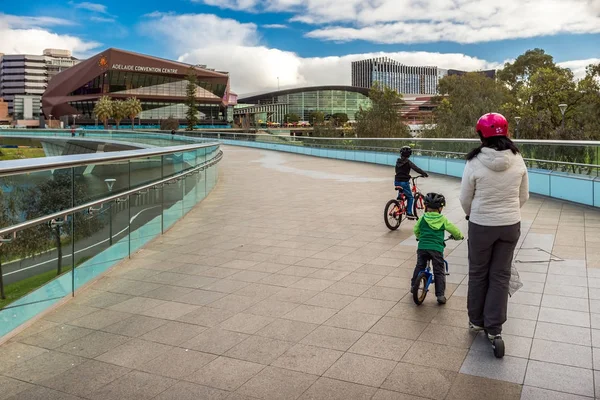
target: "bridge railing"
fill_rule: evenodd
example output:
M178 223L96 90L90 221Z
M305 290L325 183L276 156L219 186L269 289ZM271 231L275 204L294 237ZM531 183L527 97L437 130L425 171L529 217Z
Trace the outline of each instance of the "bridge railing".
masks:
M148 242L163 233L208 195L217 182L217 164L222 158L221 146L216 142L205 143L187 138L190 144L122 151L0 162L0 295L0 338L38 314L59 302L124 258L128 257Z

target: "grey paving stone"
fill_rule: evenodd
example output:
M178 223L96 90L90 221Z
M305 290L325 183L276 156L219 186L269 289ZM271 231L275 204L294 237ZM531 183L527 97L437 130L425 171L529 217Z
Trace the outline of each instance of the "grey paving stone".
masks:
M144 311L148 309L153 308L166 302L163 300L153 299L142 297L133 297L128 300L126 300L108 308L111 310L130 313L135 314L139 314Z
M283 316L283 318L303 322L319 324L323 323L336 314L337 310L328 308L314 306L304 305L299 305L298 307Z
M383 317L368 331L372 333L385 335L403 338L412 340L416 340L426 328L428 324L420 322L387 317Z
M440 307L418 307L413 304L409 304L397 303L385 316L428 323L432 321L440 311Z
M181 296L176 299L178 302L196 305L207 305L222 298L226 296L226 294L220 292L208 291L200 289L189 289L191 291ZM174 299L164 299L167 300L176 300Z
M530 360L527 369L527 373L525 379L525 385L585 396L594 397L594 378L592 370L585 369L561 365L538 361Z
M317 376L310 375L303 373L272 367L267 367L253 377L238 390L239 393L262 399L276 399L289 400L296 399L312 385L317 380Z
M232 317L237 312L228 310L209 307L202 307L198 309L182 316L177 319L179 321L195 324L208 327L214 327L218 325L222 322Z
M183 316L199 309L199 306L192 305L183 303L173 302L166 302L156 307L145 310L141 314L151 317L171 320L175 320Z
M326 371L344 354L340 351L327 349L301 344L296 344L280 357L271 364L273 366L283 368L315 375L321 375Z
M439 325L429 324L418 338L421 341L435 343L450 346L464 348L470 348L476 335L470 332L468 328L461 328L445 326L441 328Z
M533 338L535 332L536 326L536 321L519 319L515 318L509 318L503 325L503 334L508 334L518 336L522 336L526 337Z
M300 343L310 345L332 349L336 350L345 351L349 349L363 334L362 332L352 330L326 326L320 326L313 331L300 341Z
M138 367L141 370L150 373L175 379L181 379L190 375L218 357L214 355L181 348L173 348L172 350Z
M592 349L588 346L581 346L567 343L553 342L534 338L530 358L534 360L544 361L554 363L589 369L593 369L592 360Z
M364 332L368 331L380 318L380 316L371 314L366 314L342 310L323 323L324 325Z
M394 288L390 288L375 286L373 286L362 294L361 297L373 298L374 299L393 301L399 301L406 294Z
M249 334L254 334L258 331L274 321L274 318L257 315L246 313L238 313L220 324L220 328L232 331Z
M445 398L458 374L454 372L427 367L413 365L400 362L394 369L381 386L382 388L425 398L440 400Z
M101 308L107 308L115 305L127 300L132 297L128 295L106 292L94 291L93 289L89 289L89 290L79 295L72 300L76 304L92 307ZM154 273L156 271L149 271Z
M503 334L502 336L505 343L505 354L509 356L524 358L529 358L532 344L532 339L526 337ZM476 337L471 347L471 350L482 352L490 352L490 343L484 333L479 333Z
M456 379L446 399L449 400L477 400L481 399L508 400L517 400L521 399L521 387L517 384L479 377L461 374L459 374Z
M483 352L471 350L468 354L460 370L461 373L471 375L492 379L500 380L519 384L523 384L528 361L527 359L506 356L500 360L494 357L492 349L490 344L487 352Z
M0 400L5 400L11 397L34 387L31 384L18 380L6 377L0 376L0 388L2 388L0 391Z
M381 316L385 315L397 302L392 301L373 299L363 297L359 297L347 306L343 311L350 312L357 312L367 314L371 314Z
M521 400L589 400L591 397L585 397L566 393L554 391L528 386L523 386Z
M379 335L370 333L366 333L347 351L351 353L359 354L396 361L400 361L409 348L413 345L414 341L389 336Z
M93 360L87 360L76 367L42 382L41 385L63 392L82 397L87 397L90 393L95 391L130 372L130 370L122 367Z
M234 359L223 357L219 357L199 370L186 377L186 380L218 389L230 391L234 391L263 369L264 365L241 360Z
M436 368L457 372L459 371L467 353L467 349L417 341L411 347L402 359L402 362L426 366L435 365Z
M251 336L225 353L225 356L229 357L253 362L268 365L283 354L293 345L292 343L274 339L258 336Z
M542 307L540 310L539 319L537 320L544 322L548 322L567 325L578 326L586 328L590 328L590 317L589 313L576 311L554 309Z
M338 360L325 372L324 376L345 381L353 382L358 384L379 387L397 364L395 361L381 359L357 354L346 353Z
M256 315L260 315L268 317L279 318L286 314L298 306L298 304L294 303L280 301L276 301L271 299L265 299L246 310L247 313Z
M168 285L164 285L151 291L144 294L144 297L148 297L161 300L170 301L174 301L191 292L194 289L188 288Z
M349 399L358 400L370 400L375 393L377 389L375 388L337 380L321 377L300 397L300 400L345 400Z
M180 381L154 398L154 400L197 400L201 399L212 400L220 400L229 399L229 392L187 382Z
M97 360L125 367L136 368L155 358L163 355L172 349L172 347L161 344L138 339L133 339L109 351L96 358Z
M42 348L16 342L9 342L0 346L0 373L4 370L9 369L16 365L48 352L49 350Z
M121 345L130 340L129 337L117 335L105 332L95 331L90 334L66 344L56 349L58 351L71 354L82 357L89 358L93 358L98 356Z
M251 297L234 294L230 294L209 304L211 308L223 309L237 313L245 310L252 306L260 301L260 299L251 298Z
M47 315L43 319L60 324L63 324L74 320L97 311L97 308L82 305L74 304L67 304L61 307Z
M173 386L177 381L172 379L158 376L139 371L132 371L126 375L110 383L88 395L91 400L119 400L123 399L134 400L143 400L155 397L162 392Z
M208 353L221 355L236 345L248 338L248 335L242 333L229 331L217 328L212 328L203 332L199 335L182 344L183 347L189 348Z
M281 319L276 319L276 320L264 328L257 332L257 335L270 338L291 342L298 342L311 332L318 327L318 325L297 321Z
M55 390L39 386L34 386L21 392L10 398L10 400L79 400L80 398L61 392L55 391Z
M108 332L119 335L134 337L138 337L167 323L169 321L139 315L135 315L126 319L109 326L103 328L102 330Z
M372 400L422 400L425 398L415 396L408 394L387 390L383 389L379 389L372 398Z
M322 292L305 302L305 304L335 309L340 310L345 307L349 304L356 300L356 297L352 296L336 294L332 293Z
M23 343L38 347L42 347L48 349L54 349L71 342L91 333L93 330L69 325L59 325L57 326L43 331L38 334L30 336L20 340Z
M22 381L39 384L39 383L63 373L77 366L85 361L83 358L67 354L52 351L43 353L24 362L18 364L2 372L5 376L17 379Z
M590 311L589 304L590 300L586 298L578 298L545 294L542 301L542 306L545 307L559 309L588 312Z
M169 322L141 336L141 339L165 344L175 346L179 345L197 336L208 328L204 327L175 321L169 321Z

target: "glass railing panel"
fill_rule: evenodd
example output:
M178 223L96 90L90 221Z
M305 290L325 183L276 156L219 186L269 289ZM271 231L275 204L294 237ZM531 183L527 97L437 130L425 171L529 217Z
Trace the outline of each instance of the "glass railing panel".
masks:
M130 197L130 217L129 215L131 233L130 236L131 252L135 252L147 243L162 233L163 209L162 203L163 193L163 185L157 185Z
M175 178L165 183L162 191L163 193L162 211L163 217L163 229L165 230L171 227L177 220L183 216L183 181L179 178ZM163 156L163 165L162 174L163 178L174 177L185 169L187 164L184 161L184 153L177 153Z
M50 223L42 224L20 231L12 242L3 244L0 248L0 254L2 279L0 290L0 337L9 332L28 320L72 293L72 250L73 231L70 217L63 219L58 219Z

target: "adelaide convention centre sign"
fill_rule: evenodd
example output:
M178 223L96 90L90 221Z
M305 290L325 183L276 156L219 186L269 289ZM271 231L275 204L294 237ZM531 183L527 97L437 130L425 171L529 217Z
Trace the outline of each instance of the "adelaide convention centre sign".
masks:
M113 64L111 68L114 70L133 71L138 72L160 73L171 74L178 74L178 69L163 68L143 66L133 65Z

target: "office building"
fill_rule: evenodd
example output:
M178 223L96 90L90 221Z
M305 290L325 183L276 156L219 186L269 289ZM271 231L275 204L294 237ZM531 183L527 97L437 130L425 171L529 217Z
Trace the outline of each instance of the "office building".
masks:
M43 114L48 118L51 114L55 119L76 115L78 125L88 125L97 123L94 113L95 104L104 95L116 100L125 100L133 96L140 100L143 112L138 116L144 124L155 124L161 120L172 117L184 121L187 110L186 102L187 76L192 71L197 77L196 100L200 118L211 123L226 123L230 101L235 102L235 96L229 96L229 74L198 66L192 69L192 65L117 49L111 48L88 59L71 68L56 75L49 85L42 99Z
M352 62L352 85L358 87L370 89L376 81L381 85L391 88L402 94L427 95L433 95L437 94L438 81L447 75L461 75L466 73L465 71L441 69L435 66L408 66L386 57L380 57ZM482 71L487 77L495 78L495 70Z
M9 114L15 113L14 102L16 96L36 96L38 104L48 84L55 75L77 64L80 60L71 56L71 52L67 50L51 49L45 49L42 55L10 55L8 54L0 55L0 95L8 104L8 110ZM39 114L39 110L36 110L35 113Z

